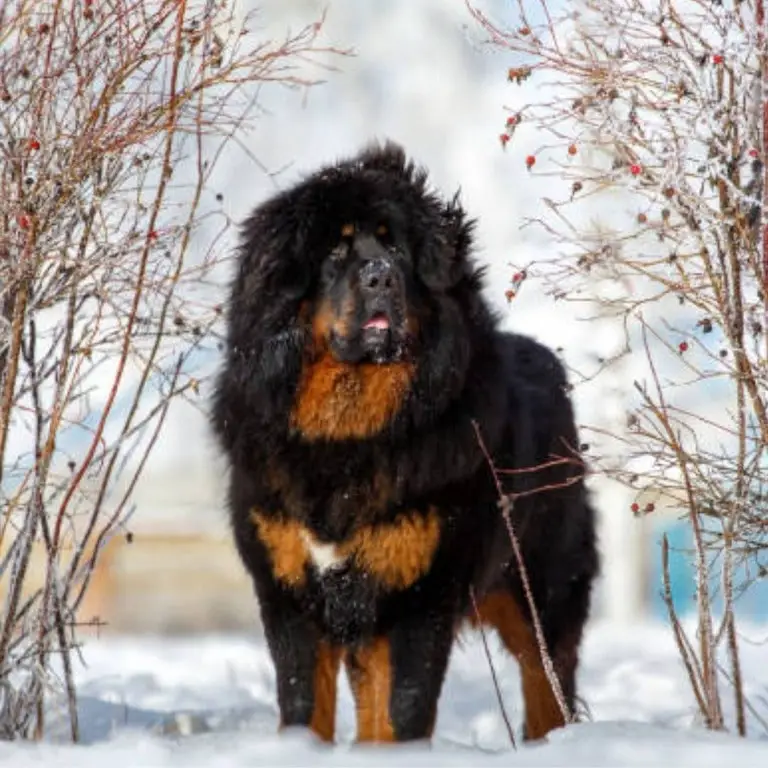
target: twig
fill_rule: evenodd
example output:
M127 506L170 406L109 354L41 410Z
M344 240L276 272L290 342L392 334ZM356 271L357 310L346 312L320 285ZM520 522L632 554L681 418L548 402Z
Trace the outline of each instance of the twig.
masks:
M473 425L479 445L491 472L494 480L499 498L499 505L507 531L509 536L524 592L531 615L535 636L543 667L549 684L565 723L572 722L572 714L569 710L560 682L549 652L533 594L530 584L519 541L511 520L512 498L504 493L503 487L496 471L495 465L485 444L478 424L473 419Z
M488 663L497 700L499 707L512 746L516 751L517 747L514 732L505 707L495 668L488 645L485 631L476 599L474 588L470 585L470 596L482 641L486 658Z
M677 614L672 595L669 567L669 543L666 533L662 538L662 563L663 599L667 609L670 622L681 658L686 669L691 686L703 717L708 718L708 706L702 691L702 675L695 654L688 641Z

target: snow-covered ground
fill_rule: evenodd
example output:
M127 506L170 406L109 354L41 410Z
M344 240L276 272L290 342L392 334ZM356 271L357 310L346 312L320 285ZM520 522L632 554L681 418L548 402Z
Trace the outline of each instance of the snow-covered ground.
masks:
M83 650L87 668L79 668L81 728L85 747L65 744L66 722L53 716L49 741L41 745L0 744L0 763L18 768L29 766L76 766L80 768L149 768L153 766L243 766L456 766L460 765L679 766L768 765L768 736L753 717L749 740L705 732L697 723L692 698L666 626L647 624L624 627L597 623L591 627L585 641L580 680L581 693L591 710L592 721L552 733L547 743L511 749L499 710L479 636L469 633L454 653L442 698L433 746L362 747L351 744L354 724L351 695L343 676L340 689L338 745L322 746L305 733L277 734L273 668L263 643L257 639L214 637L174 639L108 639L91 641ZM768 667L766 657L768 627L753 627L743 635L742 648L748 697L758 713L768 717ZM489 640L509 716L518 727L522 713L515 662L502 655L493 637Z

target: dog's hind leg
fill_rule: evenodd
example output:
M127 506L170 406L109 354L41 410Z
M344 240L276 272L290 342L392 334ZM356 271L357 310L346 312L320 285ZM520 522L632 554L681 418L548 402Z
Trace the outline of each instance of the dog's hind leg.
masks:
M581 629L576 633L566 633L548 648L562 690L566 711L565 716L546 672L534 629L512 593L503 588L487 595L478 605L478 614L482 622L495 628L507 650L515 656L520 667L525 713L524 735L526 739L534 740L543 738L548 732L565 724L573 712L575 692L575 678Z

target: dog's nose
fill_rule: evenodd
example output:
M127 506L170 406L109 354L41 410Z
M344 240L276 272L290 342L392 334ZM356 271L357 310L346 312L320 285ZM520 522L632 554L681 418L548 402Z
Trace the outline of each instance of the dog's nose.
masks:
M387 259L380 258L368 262L362 267L360 275L362 289L365 293L379 295L393 292L397 287L397 274L394 265Z

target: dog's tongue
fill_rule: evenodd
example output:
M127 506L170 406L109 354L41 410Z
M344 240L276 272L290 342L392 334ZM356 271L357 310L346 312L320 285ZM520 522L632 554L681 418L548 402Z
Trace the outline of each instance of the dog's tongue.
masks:
M382 314L376 314L364 324L364 329L374 329L385 330L389 329L389 322L386 316Z

